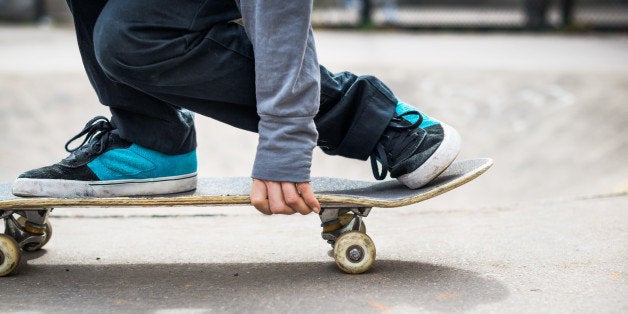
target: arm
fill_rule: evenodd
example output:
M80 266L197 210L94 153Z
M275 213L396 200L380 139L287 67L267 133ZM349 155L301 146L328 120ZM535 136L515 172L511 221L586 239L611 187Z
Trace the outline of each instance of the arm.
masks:
M240 5L246 31L253 45L255 55L256 91L258 113L260 117L259 128L259 141L252 176L255 180L251 194L252 203L264 213L277 212L290 213L289 208L304 214L308 208L319 208L318 202L314 198L308 183L300 183L298 192L294 182L308 182L313 149L316 145L317 133L313 119L318 110L320 99L320 74L310 22L312 0L289 1L275 0L241 0ZM260 199L267 198L266 204Z

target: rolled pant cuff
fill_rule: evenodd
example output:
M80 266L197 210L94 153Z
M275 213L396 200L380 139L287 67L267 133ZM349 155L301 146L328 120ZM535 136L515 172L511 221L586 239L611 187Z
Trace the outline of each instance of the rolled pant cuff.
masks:
M325 151L327 154L336 155L362 160L367 160L371 154L391 120L395 110L395 106L390 104L397 101L392 99L386 94L382 93L374 98L382 98L381 101L376 100L370 101L368 106L362 106L356 114L354 121L343 140L335 150Z

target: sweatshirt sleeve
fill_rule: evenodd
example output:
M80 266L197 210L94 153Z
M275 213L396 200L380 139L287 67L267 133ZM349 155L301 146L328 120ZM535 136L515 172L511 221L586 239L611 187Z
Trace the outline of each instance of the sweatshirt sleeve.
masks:
M318 135L313 119L318 111L320 100L320 73L310 19L313 4L312 0L243 0L239 2L246 31L253 45L255 60L255 77L257 104L257 111L260 117L259 128L259 139L252 176L259 179L278 181L305 182L310 180L310 169L313 150L316 145Z

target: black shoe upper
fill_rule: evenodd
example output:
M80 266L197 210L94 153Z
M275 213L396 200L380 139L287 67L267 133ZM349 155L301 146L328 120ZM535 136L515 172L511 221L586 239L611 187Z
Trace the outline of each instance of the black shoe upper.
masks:
M371 164L374 177L379 180L383 180L389 171L391 177L395 178L411 172L415 170L423 164L438 148L444 137L442 126L440 124L436 124L423 129L419 127L423 119L422 115L416 111L409 111L400 115L395 114L383 134L375 149L371 155ZM419 119L414 123L412 123L402 117L407 115L418 115ZM381 163L381 172L379 171L377 162Z
M28 171L20 175L18 178L43 179L77 180L82 181L97 181L99 179L87 165L90 162L105 152L115 148L124 148L129 147L131 143L120 138L107 118L100 116L94 118L87 123L84 129L66 143L65 148L71 154L56 164ZM81 144L75 148L69 148L70 143L84 136L85 138Z

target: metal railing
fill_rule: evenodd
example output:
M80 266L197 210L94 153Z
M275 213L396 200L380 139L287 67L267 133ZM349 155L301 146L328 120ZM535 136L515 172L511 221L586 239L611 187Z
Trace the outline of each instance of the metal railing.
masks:
M363 28L386 27L421 29L501 29L524 30L555 30L559 29L576 30L609 30L624 31L628 30L628 0L474 0L327 0L315 0L315 8L313 16L313 25L320 27L359 27Z
M434 29L470 30L486 29L505 30L593 30L628 31L628 0L314 0L315 8L312 18L315 27L340 28L371 28ZM40 21L70 22L71 18L64 0L0 0L0 21Z

